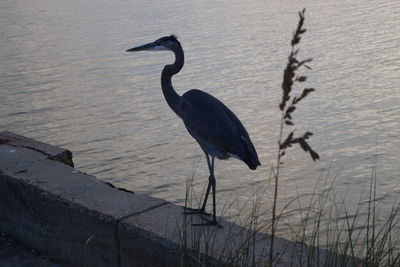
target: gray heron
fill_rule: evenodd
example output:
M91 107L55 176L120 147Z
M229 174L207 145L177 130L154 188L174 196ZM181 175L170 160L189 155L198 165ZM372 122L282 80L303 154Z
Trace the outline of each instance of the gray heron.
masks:
M181 70L184 64L184 53L181 44L174 35L163 37L153 42L126 50L127 52L131 52L153 50L169 50L173 52L175 56L175 62L164 67L161 74L161 86L164 97L169 106L183 122L191 136L197 141L205 154L210 175L206 193L201 208L197 209L187 208L188 213L194 213L207 214L205 211L210 189L212 189L213 203L213 215L212 220L196 225L218 225L216 217L216 203L215 199L216 191L216 181L214 175L214 158L225 160L231 157L236 158L244 162L251 170L255 170L260 164L257 153L245 128L241 122L233 112L220 101L211 95L198 89L193 89L188 91L181 96L176 92L172 85L171 78Z

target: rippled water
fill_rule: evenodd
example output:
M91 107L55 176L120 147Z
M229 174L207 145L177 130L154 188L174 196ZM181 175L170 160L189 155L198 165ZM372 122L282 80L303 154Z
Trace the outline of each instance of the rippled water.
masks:
M124 53L125 49L146 43L171 33L177 34L184 48L186 57L185 68L172 80L179 94L191 88L200 88L219 98L235 112L247 128L258 151L262 167L253 172L237 160L217 161L216 169L219 209L238 196L239 203L245 203L262 184L268 186L263 200L265 211L271 208L270 168L275 163L279 122L280 85L289 50L289 40L298 20L297 11L306 6L306 27L308 31L303 39L300 57L313 57L312 71L303 71L309 78L307 85L318 90L305 100L295 114L296 132L313 131L311 146L320 153L321 161L314 163L296 147L286 158L280 182L280 207L299 195L312 192L319 179L331 181L336 178L335 191L347 198L347 203L356 205L363 187L368 183L375 155L377 159L378 195L389 205L399 191L400 113L399 73L400 69L400 6L397 0L351 1L214 1L117 1L89 0L85 1L3 0L0 4L0 130L8 130L73 150L76 168L136 192L146 193L183 204L186 179L194 173L194 188L199 196L204 188L208 173L201 150L165 102L160 89L160 73L164 65L174 60L171 53Z

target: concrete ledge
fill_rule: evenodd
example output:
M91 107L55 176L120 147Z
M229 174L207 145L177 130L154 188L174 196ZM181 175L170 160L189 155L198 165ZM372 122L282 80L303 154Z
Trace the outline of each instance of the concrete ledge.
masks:
M16 146L28 148L39 152L51 159L64 163L72 167L74 167L72 159L72 154L69 150L48 144L29 138L10 132L6 131L0 133L0 144L7 144L11 146Z
M267 259L269 235L256 233L221 219L222 229L215 227L194 227L190 224L199 219L197 215L182 215L182 208L158 198L118 190L98 180L93 176L82 173L72 168L72 155L69 151L4 131L0 136L0 222L0 231L26 245L35 249L49 257L73 266L174 266L185 265L193 259L180 252L185 248L200 256L209 265L231 265L232 255L255 240L251 245L256 258L261 261ZM281 238L276 239L277 258L275 266L285 266L302 265L301 257L309 248L302 244L297 244ZM320 257L326 258L326 251L319 250Z

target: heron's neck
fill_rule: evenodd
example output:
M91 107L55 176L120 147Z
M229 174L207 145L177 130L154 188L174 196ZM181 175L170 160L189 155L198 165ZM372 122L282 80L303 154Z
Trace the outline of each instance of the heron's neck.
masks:
M171 77L179 72L182 68L184 64L184 54L182 49L183 48L179 47L171 51L173 51L175 55L175 61L173 64L167 65L164 68L161 75L161 83L163 94L168 104L173 111L181 118L180 106L181 98L176 92L172 85Z

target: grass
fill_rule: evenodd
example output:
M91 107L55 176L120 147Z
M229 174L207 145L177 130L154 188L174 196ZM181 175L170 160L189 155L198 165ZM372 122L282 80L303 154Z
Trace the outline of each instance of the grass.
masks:
M274 241L278 246L273 255L273 265L285 259L281 259L286 255L285 262L291 266L400 266L399 203L399 195L395 199L389 213L382 211L384 198L377 199L377 179L376 174L377 164L373 163L370 177L365 180L364 189L354 207L350 208L348 200L335 191L338 182L336 177L322 177L316 182L312 192L306 193L298 192L298 196L290 200L276 216L275 226L289 229L286 235L293 242L282 245L282 241ZM262 251L260 247L269 248L270 239L262 237L264 233L271 234L271 214L263 210L262 200L266 191L267 183L254 192L255 197L238 208L237 216L230 220L244 228L220 229L216 227L191 227L191 223L200 221L198 215L186 215L185 223L180 225L181 249L180 254L182 266L266 266L269 262L269 254ZM235 202L235 193L223 199L225 207ZM251 209L250 215L245 218L239 216L246 209ZM188 204L196 206L202 200L197 200ZM193 190L188 179L188 191ZM215 259L210 263L210 257ZM188 199L192 199L189 193Z
M400 255L399 244L399 202L398 195L393 204L390 214L385 218L383 217L380 209L383 205L383 199L378 201L376 198L376 183L377 179L376 174L376 163L374 163L372 169L372 173L368 183L364 186L369 190L364 190L359 199L354 212L349 213L349 208L346 199L337 199L333 184L328 191L322 192L314 192L309 203L304 207L300 207L302 217L301 224L293 228L293 235L292 240L308 244L306 255L306 261L311 263L313 259L319 259L318 266L399 266L399 259ZM318 247L326 249L326 256L321 258L314 254L320 252L311 248ZM307 265L314 266L312 263ZM328 205L329 202L334 204Z
M238 208L237 216L231 217L230 221L241 226L222 230L217 227L191 227L192 223L200 220L198 216L186 215L183 223L179 225L180 247L179 255L181 266L275 266L280 262L284 261L291 266L400 266L399 207L399 194L394 200L389 214L386 218L382 216L383 199L377 200L377 157L373 160L371 174L366 183L355 208L349 206L347 200L343 198L335 191L337 176L332 179L327 175L318 179L311 193L297 192L297 196L284 205L282 210L277 210L279 191L279 180L284 157L290 148L297 144L315 161L320 157L311 147L308 142L313 133L308 131L301 135L295 136L293 115L299 103L315 90L309 87L302 89L300 94L295 95L295 87L304 84L307 80L306 76L297 74L302 67L310 69L308 64L312 59L297 60L302 35L307 31L304 29L305 9L299 13L299 22L291 40L291 50L283 76L282 87L282 99L279 105L281 115L276 162L270 173L273 183L273 203L272 212L266 211L262 205L262 199L269 185L267 182L253 192L254 198ZM201 202L193 188L192 184L196 168L194 168L192 174L187 180L185 206L199 206ZM291 242L276 241L276 233L280 226L289 230ZM220 215L224 216L225 211L236 201L232 193L225 201ZM241 215L247 209L251 210L250 215L243 219Z

